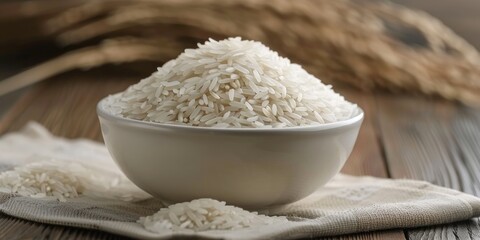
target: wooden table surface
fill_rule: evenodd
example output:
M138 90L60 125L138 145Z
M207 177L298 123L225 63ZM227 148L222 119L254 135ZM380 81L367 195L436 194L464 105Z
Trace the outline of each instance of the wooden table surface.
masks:
M365 111L366 117L353 152L342 171L347 174L394 178L407 178L425 180L441 186L451 187L480 197L480 109L474 109L439 99L416 96L381 93L364 93L351 89L338 90L351 101L358 103ZM18 130L29 121L40 122L57 135L72 138L80 137L101 140L101 135L95 112L95 105L98 100L108 94L120 91L143 76L136 72L125 69L121 67L106 67L88 72L76 71L61 75L42 84L0 98L0 133ZM418 1L411 0L394 2L424 9L439 17L478 48L480 48L480 32L478 27L480 3L475 0L443 1L432 0ZM35 223L0 214L0 239L124 239L119 236L97 231ZM478 218L468 221L438 226L432 226L413 229L401 229L366 233L324 239L480 239L480 226ZM7 61L6 65L0 65L0 78L6 77L28 65L14 66L15 61Z

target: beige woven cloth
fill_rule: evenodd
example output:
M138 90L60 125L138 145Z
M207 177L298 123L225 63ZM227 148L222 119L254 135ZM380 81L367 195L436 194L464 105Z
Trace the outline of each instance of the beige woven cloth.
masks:
M146 239L161 239L176 236L198 236L210 238L241 239L265 239L269 238L284 239L318 236L328 236L384 229L417 227L421 226L448 223L472 218L480 215L480 199L470 195L453 190L436 186L423 181L381 179L370 177L358 177L338 175L328 184L307 198L293 204L262 211L267 214L288 216L289 222L265 226L257 226L240 230L224 231L215 230L202 232L176 232L166 231L159 234L147 231L135 221L141 216L150 215L164 206L160 201L147 197L127 180L121 174L112 162L105 147L101 144L87 140L70 140L54 137L40 125L32 123L19 132L7 134L0 138L0 171L6 171L17 165L48 158L96 164L122 177L125 181L124 191L136 194L143 200L132 202L111 199L107 190L104 198L81 197L62 202L24 197L13 194L0 193L0 212L16 217L38 222L100 230L131 237Z

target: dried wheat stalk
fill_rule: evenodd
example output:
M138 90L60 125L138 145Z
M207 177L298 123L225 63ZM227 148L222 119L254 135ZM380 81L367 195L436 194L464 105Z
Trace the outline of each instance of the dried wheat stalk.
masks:
M170 0L118 0L114 1L88 1L45 20L45 33L65 45L73 45L94 39L105 39L122 36L134 36L156 42L177 42L176 55L184 47L190 47L195 41L202 41L211 36L219 38L238 35L247 38L261 41L295 61L301 63L311 72L328 82L345 82L363 89L381 88L396 91L416 91L431 95L439 95L449 99L455 99L470 104L480 104L480 57L475 49L434 18L426 14L401 7L377 2L360 4L353 0L340 0L336 1L322 0L291 1L275 0L266 1L242 0L222 1ZM91 65L99 65L120 60L107 57ZM143 54L138 52L130 56L129 61L146 58ZM156 61L162 62L173 56L168 55L157 55ZM56 72L63 71L67 68L57 67ZM158 50L165 47L158 45Z
M164 56L174 57L179 50L178 45L166 43L163 45L158 45L158 42L153 43L148 41L129 38L123 38L119 39L114 39L106 40L98 46L85 48L67 53L61 56L41 64L14 76L0 81L0 96L37 82L48 78L63 72L78 68L83 69L87 69L108 63L112 64L144 60L156 61Z

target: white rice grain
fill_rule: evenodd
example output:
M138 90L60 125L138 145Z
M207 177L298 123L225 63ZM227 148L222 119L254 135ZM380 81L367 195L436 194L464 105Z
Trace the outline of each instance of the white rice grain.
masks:
M152 215L140 218L137 222L141 224L148 230L155 233L160 233L166 230L180 231L188 229L195 231L222 230L227 230L252 227L255 226L283 223L288 221L284 216L269 216L261 215L255 212L250 212L234 206L226 205L226 203L211 199L198 199L190 202L178 203L161 209L156 213Z
M49 159L18 166L11 170L0 173L0 192L10 193L37 198L54 199L63 202L70 198L74 198L82 195L128 201L132 201L151 197L134 186L124 177L112 172L108 172L102 169L92 166L79 163ZM125 196L125 191L131 191L134 190L139 194L134 199L130 196Z
M275 52L259 42L242 40L238 37L217 41L211 39L203 44L198 44L198 49L187 49L175 59L166 63L150 76L131 86L123 92L110 96L107 100L105 108L113 114L123 117L152 122L207 127L249 128L270 127L275 128L301 126L329 123L348 119L357 114L357 107L332 90L330 85L323 84L319 79L308 73L299 65L291 63L289 59L281 57ZM196 116L205 116L212 113L217 114L203 121ZM259 116L258 121L247 121L251 116ZM224 117L226 107L231 112L228 117ZM267 122L262 119L272 120Z

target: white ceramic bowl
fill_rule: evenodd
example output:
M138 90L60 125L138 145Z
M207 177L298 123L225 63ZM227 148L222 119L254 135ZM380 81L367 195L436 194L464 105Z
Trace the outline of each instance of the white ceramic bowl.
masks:
M260 208L293 202L307 196L326 183L339 172L351 152L357 137L363 117L363 112L360 108L357 115L348 120L316 126L275 129L225 129L181 126L144 122L115 116L104 110L102 99L97 106L97 110L105 143L112 156L127 177L139 187L156 197L173 202L189 201L198 198L213 198L246 208Z

